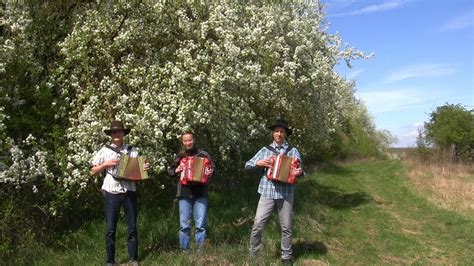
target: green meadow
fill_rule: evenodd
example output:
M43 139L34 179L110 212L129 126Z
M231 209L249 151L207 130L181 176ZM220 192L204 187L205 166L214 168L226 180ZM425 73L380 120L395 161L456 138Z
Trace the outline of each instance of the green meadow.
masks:
M474 261L474 217L469 214L461 213L436 206L410 186L403 165L400 161L378 160L327 165L321 168L309 170L306 177L298 181L294 209L294 235L293 244L295 265L326 265L449 264L467 265ZM258 183L258 173L242 173L232 177L219 176L211 188L209 209L208 238L204 252L181 253L178 249L178 207L170 188L162 190L148 187L146 183L141 183L139 223L139 252L141 265L280 265L279 250L280 231L276 212L269 222L264 233L264 248L261 256L257 258L248 258L248 244L250 231L258 199L256 191ZM105 224L102 219L84 222L78 229L72 230L52 244L24 248L12 261L6 263L37 265L99 265L105 262L104 234ZM117 263L127 264L126 225L121 218L117 238ZM97 212L101 211L102 206L97 206ZM231 181L223 182L224 178Z

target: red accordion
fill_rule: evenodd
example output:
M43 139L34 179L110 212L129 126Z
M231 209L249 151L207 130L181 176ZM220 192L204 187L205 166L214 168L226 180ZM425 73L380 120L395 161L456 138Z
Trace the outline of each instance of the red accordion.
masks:
M212 165L211 160L205 157L189 156L183 157L180 161L180 165L183 169L181 173L180 180L181 184L186 185L192 183L207 184L212 174Z
M272 167L267 170L267 175L266 175L268 179L282 182L291 184L295 184L298 178L294 174L295 169L299 168L299 164L298 159L293 157L289 157L283 154L278 154L280 155L271 156L270 159L272 162Z

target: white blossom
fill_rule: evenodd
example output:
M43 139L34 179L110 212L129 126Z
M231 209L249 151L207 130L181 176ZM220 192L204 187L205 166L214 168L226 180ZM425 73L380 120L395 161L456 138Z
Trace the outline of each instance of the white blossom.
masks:
M222 163L232 164L235 156L255 150L254 141L268 136L267 125L278 117L286 118L295 130L291 140L305 153L331 143L331 135L347 116L357 116L351 112L360 108L353 95L353 85L339 76L333 69L338 62L370 57L342 42L338 34L329 34L318 2L290 5L219 2L207 3L205 17L193 7L204 4L198 2L179 5L166 5L160 2L154 3L118 3L106 12L96 9L87 10L77 19L71 32L58 45L62 59L55 68L46 86L57 89L61 96L51 101L57 110L54 119L67 121L64 152L61 156L41 148L40 141L32 133L22 143L16 143L6 135L4 108L0 107L0 147L9 147L3 152L12 158L6 163L0 164L0 181L19 185L31 182L37 178L55 178L61 191L79 194L91 184L89 175L90 161L94 153L110 139L103 133L113 119L123 120L132 130L125 140L140 149L140 153L148 157L156 173L163 172L177 147L178 138L184 130L194 130L197 134L201 145L212 152ZM19 14L0 17L0 24L23 36L31 20L26 12L15 11ZM28 47L28 42L16 42L7 38L2 44L1 49L7 59L19 46ZM175 23L167 21L171 13Z

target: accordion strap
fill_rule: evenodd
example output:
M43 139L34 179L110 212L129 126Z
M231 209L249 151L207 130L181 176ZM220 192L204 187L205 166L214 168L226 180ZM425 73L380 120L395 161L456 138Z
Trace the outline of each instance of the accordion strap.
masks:
M110 145L105 145L105 147L117 153L122 154L122 152L118 149L117 148ZM131 149L132 151L133 146L129 145L127 145L127 155L130 155Z
M269 145L267 145L266 148L276 154L278 154L280 153L276 150L277 149ZM290 152L288 151L292 151L290 150L294 148L293 147L292 145L288 145L288 146L284 152L283 154L286 155Z
M266 148L275 154L280 154L276 149L275 147L268 145L264 147L266 147ZM284 152L284 153L282 154L287 155L289 151L292 151L290 150L294 148L293 147L292 145L288 145L288 146ZM263 173L265 176L265 172L267 168L263 169Z
M120 150L115 147L112 146L107 144L105 147L119 154L123 154ZM103 172L103 176L105 179L106 172L110 174L113 178L117 180L115 175L110 172L106 170ZM128 145L127 146L127 155L131 156L130 155L130 153L133 147L134 146ZM121 180L119 180L121 183L123 185Z

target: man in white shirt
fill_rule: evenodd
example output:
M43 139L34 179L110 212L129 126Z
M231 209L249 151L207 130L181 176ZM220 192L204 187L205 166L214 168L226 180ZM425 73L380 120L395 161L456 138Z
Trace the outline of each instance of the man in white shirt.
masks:
M107 265L115 265L115 239L117 224L121 207L124 207L128 230L128 247L129 259L132 264L138 264L138 251L137 228L136 224L138 211L137 206L136 185L134 181L120 180L115 178L120 158L120 153L128 154L131 157L138 157L138 150L134 147L130 146L124 142L124 138L131 130L125 127L121 121L112 121L110 129L104 130L104 133L111 136L111 145L103 147L95 154L91 161L92 165L90 172L91 176L96 176L101 173L105 173L102 189L104 195L105 207L105 212L107 228L105 239L107 258ZM143 168L147 170L151 167L147 162Z

